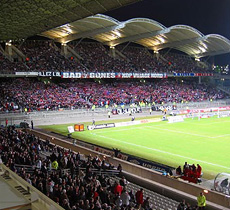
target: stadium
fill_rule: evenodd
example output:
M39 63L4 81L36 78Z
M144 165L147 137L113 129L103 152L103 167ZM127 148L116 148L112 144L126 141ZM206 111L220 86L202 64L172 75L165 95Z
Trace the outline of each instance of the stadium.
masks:
M198 209L219 210L230 209L230 96L230 75L229 71L230 35L213 31L218 27L212 24L210 32L199 24L192 24L181 16L176 17L186 24L179 24L170 20L170 15L177 16L171 11L161 9L173 6L167 0L163 3L146 0L83 0L53 1L43 0L31 1L19 0L10 2L4 1L0 6L0 104L0 210L16 209L21 210L37 209L62 210L192 210ZM154 4L156 14L165 12L169 16L162 19L148 13ZM199 9L194 5L189 7L188 14L195 11L199 17ZM212 2L210 7L217 4Z

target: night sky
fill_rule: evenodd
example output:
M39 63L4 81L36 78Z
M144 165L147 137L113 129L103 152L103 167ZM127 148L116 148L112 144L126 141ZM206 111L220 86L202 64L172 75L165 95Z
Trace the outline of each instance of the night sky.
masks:
M120 21L124 21L133 18L141 17L148 18L155 20L159 22L167 27L178 24L183 24L191 26L201 31L204 35L211 34L219 34L226 37L226 38L230 39L230 0L143 0L143 1L115 10L105 13L108 15ZM216 64L224 65L226 64L230 64L230 53L225 55L215 56L214 60Z

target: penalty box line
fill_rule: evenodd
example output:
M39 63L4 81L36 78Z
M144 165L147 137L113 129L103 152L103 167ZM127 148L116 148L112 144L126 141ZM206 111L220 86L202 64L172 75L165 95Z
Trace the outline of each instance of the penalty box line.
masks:
M198 134L186 132L175 130L168 129L162 128L154 128L158 130L163 130L172 132L177 133L191 135L201 137L212 139L219 138L223 137L230 136L230 134L225 134L217 136L209 136ZM153 128L150 126L144 126L147 128Z
M128 142L113 138L104 136L103 135L99 135L95 133L91 133L92 135L107 139L112 140L114 141L123 143L129 145L135 146L141 148L147 149L153 151L154 151L165 154L182 158L186 160L186 159L194 161L201 163L204 163L209 165L216 166L221 168L230 169L230 168L222 165L212 163L205 161L204 161L197 159L192 158L177 154L161 150L153 148L149 148L149 147L136 144Z
M135 127L123 129L114 130L104 131L99 131L95 133L105 133L118 132L132 130L149 128L155 128L156 130L160 130L172 132L180 134L183 134L195 136L206 138L212 139L219 138L223 137L230 136L230 134L225 134L217 136L210 136L198 134L194 133L186 132L175 130L168 129L164 128L158 128L162 126L162 127L166 125L165 124L163 125L160 124L160 125L149 126Z

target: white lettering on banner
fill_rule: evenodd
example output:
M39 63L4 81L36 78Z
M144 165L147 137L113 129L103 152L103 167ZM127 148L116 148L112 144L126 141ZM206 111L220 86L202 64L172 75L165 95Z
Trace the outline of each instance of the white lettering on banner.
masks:
M230 106L226 106L224 107L213 107L204 109L200 109L188 110L180 111L179 115L180 114L184 114L191 113L191 112L194 113L202 112L200 113L209 112L224 111L230 110Z
M75 73L71 72L70 74L70 78L75 78Z
M53 76L65 78L117 78L115 77L120 78L163 78L168 76L165 74L147 73L129 73L125 72L123 73L119 73L101 72L103 73L97 72L91 72L87 73L79 72L61 72L63 73L57 72L40 72L39 75L42 76Z
M122 73L122 78L132 78L133 74L131 73Z
M129 114L129 110L131 113L136 113L141 111L141 108L139 107L134 107L136 108L132 108L120 109L121 108L116 109L116 113L120 115L121 114Z
M55 77L60 77L61 75L61 73L59 72L38 72L38 75L42 77L52 77L50 76Z
M135 78L149 78L150 77L150 73L134 73L133 76Z
M115 127L119 127L128 126L142 124L146 123L159 122L162 120L158 118L155 119L146 119L134 121L130 121L126 122L115 123Z
M95 78L95 73L90 73L89 76L91 78Z
M62 78L68 78L69 76L70 75L66 72L63 72L62 74Z
M56 75L57 77L61 77L61 73L60 72L56 72Z
M140 121L128 121L130 122L125 122L115 123L115 127L120 127L134 125L140 124Z
M75 78L81 78L82 76L82 74L78 72L75 73Z
M87 126L88 130L100 129L109 128L115 127L115 124L113 123L109 123L107 124L103 124L91 125Z
M168 117L168 123L182 122L184 121L184 120L183 116L171 116L173 117Z

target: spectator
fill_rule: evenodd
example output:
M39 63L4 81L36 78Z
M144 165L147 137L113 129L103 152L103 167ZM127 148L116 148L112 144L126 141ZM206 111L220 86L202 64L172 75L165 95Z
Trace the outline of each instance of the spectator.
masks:
M186 210L187 207L186 204L185 200L184 200L180 202L177 208L177 210Z
M206 198L202 192L201 192L199 196L197 197L198 209L200 210L204 210L206 205Z
M122 192L121 197L123 207L124 206L129 206L130 200L130 196L128 192L127 192L125 188Z
M121 195L121 193L123 189L123 187L116 181L114 184L114 194L117 195Z
M136 192L135 196L137 204L138 204L142 205L143 203L143 189L141 188L140 190Z

